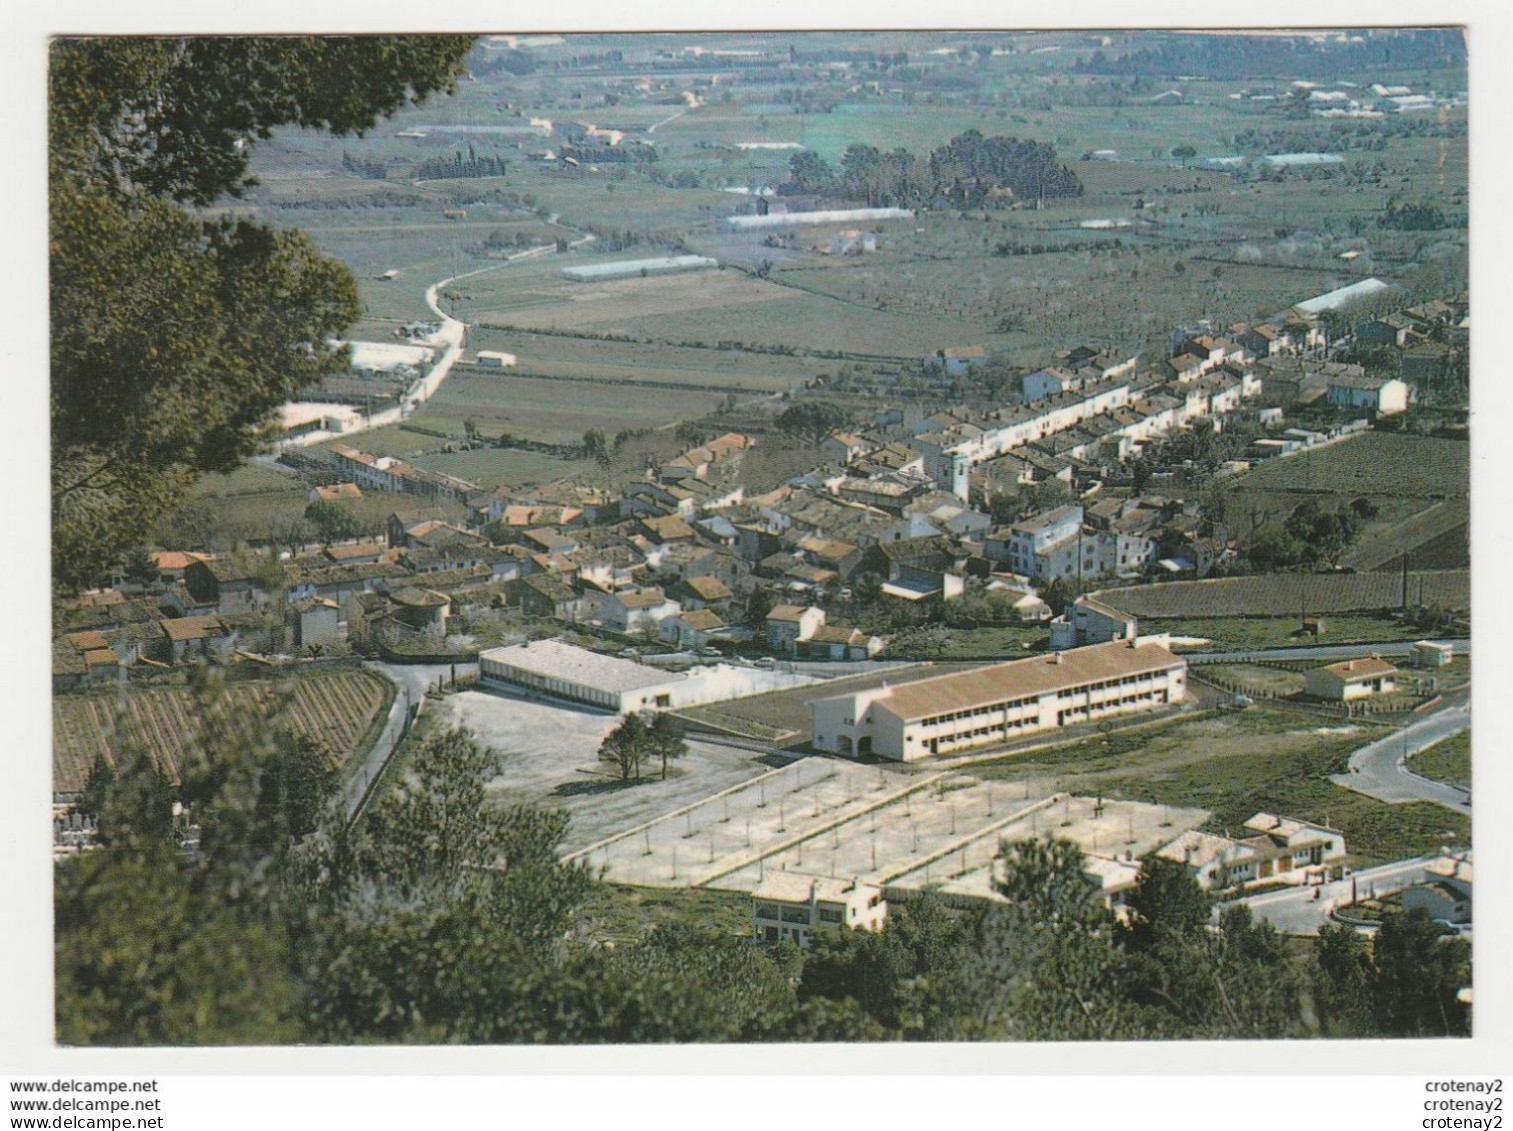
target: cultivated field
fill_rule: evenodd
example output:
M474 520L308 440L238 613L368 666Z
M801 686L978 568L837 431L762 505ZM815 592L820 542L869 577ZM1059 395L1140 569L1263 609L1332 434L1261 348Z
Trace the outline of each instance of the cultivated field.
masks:
M718 393L664 388L636 389L633 394L618 385L524 377L483 377L462 372L450 378L413 418L414 424L461 436L465 421L472 420L481 434L489 438L504 433L536 441L556 444L578 442L585 432L596 427L611 436L624 429L670 427L681 420L696 419L714 410L723 399Z
M95 759L102 756L114 766L128 745L141 745L169 778L178 779L183 752L197 731L201 708L186 687L135 688L127 693L123 711L115 691L57 695L53 699L53 787L56 792L75 792L83 788ZM393 686L370 671L348 669L304 676L293 680L286 714L294 732L317 739L329 750L338 769L358 752L371 727L392 700ZM230 684L225 693L228 706L273 710L280 694L272 681L248 681Z
M1291 574L1162 583L1103 590L1097 597L1118 609L1142 618L1220 618L1271 614L1283 617L1305 609L1310 614L1398 608L1402 602L1402 579L1394 572L1362 574ZM1465 570L1410 572L1408 591L1409 603L1438 604L1456 610L1470 607L1470 572Z
M1300 501L1303 494L1423 499L1428 500L1464 498L1470 490L1469 444L1457 440L1369 431L1328 447L1266 462L1232 481L1232 493L1239 496L1260 492L1299 494L1293 505Z

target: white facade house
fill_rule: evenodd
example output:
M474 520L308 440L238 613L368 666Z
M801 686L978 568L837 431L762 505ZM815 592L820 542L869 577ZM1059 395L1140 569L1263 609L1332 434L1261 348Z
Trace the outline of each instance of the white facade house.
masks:
M1050 622L1051 647L1063 649L1118 640L1133 640L1137 634L1137 619L1091 597L1083 596L1066 608L1062 615Z
M1381 416L1393 415L1407 411L1409 390L1405 381L1394 378L1376 378L1363 375L1341 374L1330 378L1326 390L1326 398L1330 404L1350 408L1366 408Z
M1351 701L1391 692L1395 689L1398 670L1394 665L1377 657L1347 660L1304 672L1304 694L1321 699Z
M1182 863L1203 888L1211 891L1238 888L1261 882L1304 884L1321 881L1344 862L1346 850L1343 832L1326 826L1263 812L1253 815L1243 826L1252 835L1234 838L1190 830L1158 851L1160 857Z
M849 755L873 754L905 762L1005 742L1024 735L1170 705L1184 700L1187 664L1159 644L1130 640L1101 644L894 685L884 685L811 702L813 743L817 749Z
M798 642L810 639L827 622L824 608L789 605L777 605L769 612L766 621L766 634L768 646L775 651L790 655L795 654Z
M854 929L879 931L885 923L888 909L880 887L851 879L811 876L793 872L776 872L766 876L753 895L753 924L755 938L771 945L790 938L803 948L808 946L815 931Z

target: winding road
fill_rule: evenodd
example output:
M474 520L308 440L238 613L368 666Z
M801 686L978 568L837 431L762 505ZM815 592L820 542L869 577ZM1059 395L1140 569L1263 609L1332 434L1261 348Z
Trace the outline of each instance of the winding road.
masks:
M1455 702L1416 721L1396 732L1356 750L1349 759L1349 773L1330 776L1335 784L1383 801L1394 803L1424 801L1436 803L1470 817L1472 810L1471 791L1418 776L1406 767L1410 756L1471 726L1470 700L1460 692Z

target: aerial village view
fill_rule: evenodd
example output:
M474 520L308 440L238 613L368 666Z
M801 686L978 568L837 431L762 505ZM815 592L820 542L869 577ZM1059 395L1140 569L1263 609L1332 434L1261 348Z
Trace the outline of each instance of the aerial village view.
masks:
M49 63L55 1036L60 1045L480 1044L1467 1037L1472 1030L1467 83L1462 29L1297 31L811 32L54 40Z

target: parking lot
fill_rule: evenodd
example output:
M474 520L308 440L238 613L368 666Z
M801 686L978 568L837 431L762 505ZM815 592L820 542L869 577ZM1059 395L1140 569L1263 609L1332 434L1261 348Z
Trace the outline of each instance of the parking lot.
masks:
M564 810L572 816L565 847L572 851L764 773L783 762L780 758L747 749L690 739L688 755L673 764L668 781L658 780L659 764L642 768L646 776L638 783L620 783L616 769L598 760L598 746L620 721L618 716L556 701L534 700L499 690L469 690L452 695L434 706L444 724L466 726L501 755L501 773L489 788L501 804L536 803Z

